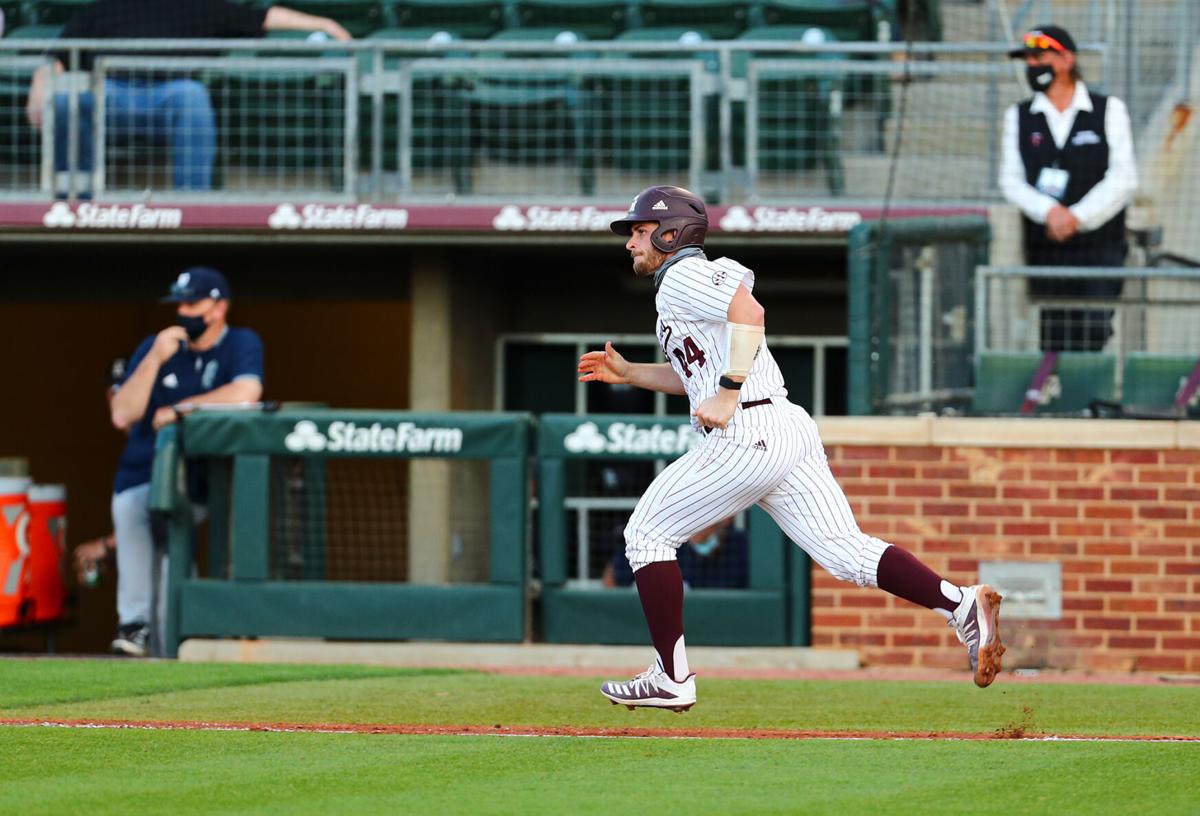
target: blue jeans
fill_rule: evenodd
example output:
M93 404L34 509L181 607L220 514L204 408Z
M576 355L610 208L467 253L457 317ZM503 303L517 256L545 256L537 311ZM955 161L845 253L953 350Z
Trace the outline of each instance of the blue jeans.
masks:
M157 82L108 79L105 86L106 130L109 137L145 136L159 142L166 140L171 149L174 186L177 190L211 190L216 140L215 118L206 87L195 80L176 79ZM80 93L79 98L78 156L77 169L86 173L93 169L93 120L94 102L92 93ZM67 94L61 93L55 97L55 166L59 173L68 170L69 99Z

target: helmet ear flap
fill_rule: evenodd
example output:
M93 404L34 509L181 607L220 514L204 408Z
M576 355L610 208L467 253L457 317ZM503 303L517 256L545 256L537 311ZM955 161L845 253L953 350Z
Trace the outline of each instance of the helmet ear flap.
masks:
M651 242L653 246L661 252L668 253L674 251L678 243L680 235L680 231L673 225L669 223L660 223L651 236ZM674 231L675 235L669 240L665 237L665 233Z

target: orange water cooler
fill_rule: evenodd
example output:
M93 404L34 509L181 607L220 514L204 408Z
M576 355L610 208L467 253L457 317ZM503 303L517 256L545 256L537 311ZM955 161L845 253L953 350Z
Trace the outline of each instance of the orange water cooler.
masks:
M66 555L66 489L64 485L31 485L27 491L27 503L29 519L30 578L28 589L32 602L33 621L40 623L62 619L65 611L66 588L64 578Z
M31 571L30 567L29 516L27 502L27 492L31 480L24 477L0 477L0 628L32 623L33 602L29 592Z

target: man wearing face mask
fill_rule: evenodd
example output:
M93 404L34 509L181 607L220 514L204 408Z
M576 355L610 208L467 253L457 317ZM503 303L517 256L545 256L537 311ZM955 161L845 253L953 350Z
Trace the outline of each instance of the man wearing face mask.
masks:
M112 506L118 570L117 592L119 627L112 651L133 656L146 656L149 638L154 554L148 502L156 432L194 406L206 404L232 404L258 401L262 395L263 355L261 340L253 330L226 325L230 293L227 281L219 271L206 267L192 267L179 274L164 302L177 303L175 324L143 340L130 360L125 378L111 399L110 409L113 426L128 433L128 442L118 464Z
M1037 266L1124 266L1127 249L1124 212L1138 186L1129 115L1122 100L1090 91L1083 81L1076 59L1076 45L1064 28L1048 25L1027 32L1020 47L1009 52L1010 57L1025 59L1027 79L1034 97L1009 108L1004 118L1003 151L999 182L1005 197L1023 212L1026 264ZM1111 334L1111 309L1041 309L1040 346L1045 351L1100 351ZM1079 299L1116 298L1122 291L1121 279L1031 278L1029 287L1032 297L1067 297Z
M749 587L749 544L746 531L732 526L733 516L691 536L686 545L678 548L677 557L685 588L736 589ZM634 581L632 569L622 550L614 554L604 573L603 579L606 586L630 586Z

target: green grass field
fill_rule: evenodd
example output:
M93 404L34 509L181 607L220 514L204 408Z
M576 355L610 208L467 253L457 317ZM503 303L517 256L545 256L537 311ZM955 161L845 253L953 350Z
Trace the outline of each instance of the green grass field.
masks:
M247 812L326 813L860 813L883 810L892 813L1200 813L1200 743L529 737L139 730L0 726L0 808L13 813ZM1200 735L1200 687L1004 684L980 692L969 683L701 680L699 704L688 714L627 710L604 703L592 678L498 676L478 673L349 667L228 665L48 660L0 660L0 719L251 722L751 729L994 732L1095 735Z

